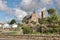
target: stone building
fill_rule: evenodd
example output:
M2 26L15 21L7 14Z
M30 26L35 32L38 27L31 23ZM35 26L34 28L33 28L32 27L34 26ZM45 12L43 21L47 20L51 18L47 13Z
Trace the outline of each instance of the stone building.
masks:
M39 20L39 18L36 12L35 11L30 15L28 15L23 18L24 22L25 21L23 25L28 26L30 26L32 28L33 32L38 29L39 25L38 18ZM42 12L41 10L41 17L42 19L45 18L45 13L46 13L44 9Z
M23 20L27 20L26 21L25 23L31 26L33 26L33 23L35 25L39 24L38 21L38 16L36 12L34 12L30 15L28 15L23 18Z
M41 17L42 19L46 17L45 15L45 11L42 11L41 13Z
M23 18L24 21L25 19L25 24L27 24L31 26L32 26L36 25L34 26L39 25L38 18L39 18L36 12L35 11L30 15L28 15ZM41 19L46 18L46 10L44 9L42 9L41 14L41 18L43 18Z
M38 16L34 11L31 15L31 17L29 21L30 22L35 21L33 22L38 23Z
M42 20L44 18L46 18L46 9L45 8L41 10L41 16Z

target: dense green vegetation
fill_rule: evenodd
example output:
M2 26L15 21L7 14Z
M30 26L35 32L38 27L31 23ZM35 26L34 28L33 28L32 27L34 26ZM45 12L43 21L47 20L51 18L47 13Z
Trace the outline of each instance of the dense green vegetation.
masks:
M39 19L39 23L41 24L41 23L44 24L46 27L43 33L49 33L50 34L50 33L53 33L53 34L59 34L59 30L60 30L60 24L59 23L60 18L58 18L58 16L56 15L56 10L52 8L51 8L46 11L48 12L49 15L45 20ZM41 22L40 20L42 20ZM45 24L44 23L45 23Z
M49 8L51 9L47 9L48 15L50 15L46 18L42 19L38 18L39 25L37 26L36 27L35 31L31 33L36 34L41 34L39 33L46 34L59 34L60 32L60 19L57 15L56 10L53 8ZM29 34L29 31L32 30L28 27L26 27L24 28L24 32L27 32L23 34ZM31 23L34 24L34 22ZM24 22L24 21L23 20L23 22ZM25 22L26 22L26 21L25 20Z
M32 33L32 29L28 26L23 26L22 29L23 29L23 33L26 34L31 34Z

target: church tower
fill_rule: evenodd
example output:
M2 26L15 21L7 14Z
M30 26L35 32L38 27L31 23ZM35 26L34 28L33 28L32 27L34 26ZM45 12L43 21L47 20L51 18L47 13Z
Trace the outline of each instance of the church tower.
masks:
M34 11L31 16L32 16L31 19L31 21L33 21L37 23L38 21L38 16L35 11Z
M42 19L46 17L45 15L45 11L42 11L41 13L41 17Z
M44 8L41 12L41 18L43 18L41 19L46 18L46 10Z

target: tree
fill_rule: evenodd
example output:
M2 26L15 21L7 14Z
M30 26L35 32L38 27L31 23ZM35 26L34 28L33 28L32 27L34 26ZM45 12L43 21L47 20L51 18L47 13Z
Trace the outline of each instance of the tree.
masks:
M54 22L58 21L58 18L56 14L56 10L52 8L51 8L47 10L48 14L51 14L49 15L51 16L46 19L50 22Z
M47 23L46 18L42 19L38 18L39 25L40 24L46 24Z
M52 8L51 8L47 10L48 14L52 15L55 14L56 14L56 10Z
M17 22L16 21L15 19L14 19L13 18L9 24L11 25Z
M58 22L58 17L53 15L54 16L48 17L47 16L47 20L49 23L54 22Z

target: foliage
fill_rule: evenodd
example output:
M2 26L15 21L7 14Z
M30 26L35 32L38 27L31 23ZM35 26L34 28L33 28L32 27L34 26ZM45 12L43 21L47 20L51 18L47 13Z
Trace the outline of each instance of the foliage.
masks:
M52 8L51 8L47 10L48 14L52 15L56 13L56 10Z
M38 20L39 24L43 24L47 23L46 19L42 19L38 18Z
M49 29L45 29L44 33L47 34L53 33L53 29L51 28L47 28Z
M47 21L50 22L57 22L58 20L58 18L56 14L56 10L52 8L51 8L47 10L48 14L50 14L50 17L47 18Z
M22 27L23 31L24 34L28 34L32 33L32 29L28 26L24 26Z
M9 24L11 25L17 22L16 21L15 19L14 19L13 18Z
M44 33L47 34L54 33L58 33L60 28L60 26L57 26L55 25L49 28L45 29Z
M28 21L25 19L23 19L22 22L25 23Z
M48 9L47 11L50 16L46 17L48 18L42 19L38 18L39 26L38 30L35 30L33 33L32 30L29 26L24 26L23 28L24 32L23 30L24 34L29 34L30 33L34 34L43 33L47 34L54 33L58 33L58 32L60 29L60 21L57 15L56 14L56 10L52 8ZM35 25L35 22L34 21L30 22ZM23 22L27 22L27 20L23 20ZM56 26L56 24L57 24L57 25ZM42 25L44 26L41 26ZM49 27L48 28L48 26L49 26ZM51 27L50 28L50 26L51 26Z
M60 27L60 26L53 26L52 29L53 27L53 31L54 33L59 31Z
M52 17L47 17L47 21L51 23L52 22L57 22L58 21L58 17L56 16L50 16Z
M36 22L32 21L31 22L32 24L36 24Z

